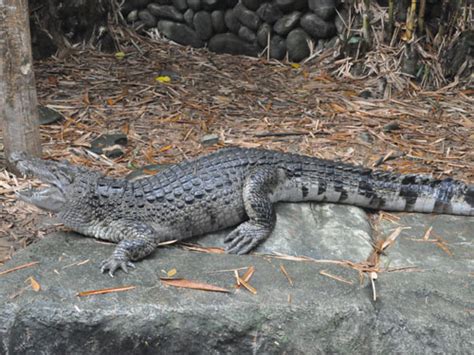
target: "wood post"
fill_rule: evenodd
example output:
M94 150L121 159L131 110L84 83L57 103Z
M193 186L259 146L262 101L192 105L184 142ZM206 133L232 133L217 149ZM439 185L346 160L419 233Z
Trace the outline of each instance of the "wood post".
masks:
M37 105L37 100L35 82L32 61L28 5L28 0L0 0L0 122L2 126L5 156L9 165L9 154L14 151L22 151L34 156L41 156L41 151ZM10 163L10 171L15 169Z

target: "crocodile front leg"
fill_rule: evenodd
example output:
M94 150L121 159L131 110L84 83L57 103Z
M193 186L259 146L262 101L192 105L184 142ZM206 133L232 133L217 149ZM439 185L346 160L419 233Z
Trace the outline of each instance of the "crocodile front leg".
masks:
M243 199L246 212L250 220L241 224L225 238L224 242L228 244L226 250L227 253L238 254L246 254L270 235L275 225L276 219L275 211L270 197L274 188L278 183L278 172L275 168L266 167L262 168L258 168L251 173L245 180L243 188Z
M143 259L155 250L159 242L156 231L145 223L130 221L125 221L119 231L124 237L118 244L112 255L107 259L102 262L101 267L102 274L107 271L112 278L118 269L122 269L124 272L128 272L129 267L133 268L135 267L132 261Z

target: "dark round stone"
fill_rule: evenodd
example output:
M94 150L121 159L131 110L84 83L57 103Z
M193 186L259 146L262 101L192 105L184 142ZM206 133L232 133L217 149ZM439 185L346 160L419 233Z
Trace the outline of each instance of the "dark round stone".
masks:
M333 22L325 21L317 15L312 13L307 13L302 16L300 23L301 27L310 35L314 38L318 39L323 38L329 38L335 35L337 31L335 26Z
M218 33L222 33L226 31L227 29L224 18L224 11L222 10L214 10L211 14L211 18L212 26L215 32Z
M266 1L267 0L241 0L242 4L247 8L250 10L254 11L258 9L260 5Z
M302 60L310 55L310 50L308 44L309 35L301 28L297 28L292 30L288 35L286 39L286 44L288 52L288 56L290 61L298 62Z
M146 9L143 10L140 10L138 13L138 18L142 21L146 28L148 28L155 27L157 23L157 18Z
M163 33L166 37L180 44L185 45L189 45L193 47L199 48L204 46L204 43L194 30L187 26L187 25L166 20L162 20L158 22L158 27L159 31Z
M126 16L128 22L130 23L134 22L138 20L138 10L132 10L127 16L127 18Z
M257 45L246 42L234 34L232 33L224 33L222 34L218 34L212 37L208 43L208 48L212 51L218 53L227 53L237 55L241 55L258 56L259 49Z
M192 28L194 28L193 21L195 13L191 8L188 8L185 12L183 16L184 20L188 26L189 25Z
M266 47L268 43L268 35L271 34L272 28L268 23L263 23L257 32L257 43L262 47Z
M186 11L186 10L188 7L187 0L172 0L172 5L178 10L182 12Z
M275 0L274 3L284 12L289 12L301 10L307 8L307 0Z
M202 5L201 4L201 0L187 0L187 4L189 8L196 12L197 11L201 10Z
M151 14L152 14L160 19L167 19L180 22L184 21L183 14L179 12L176 8L170 5L158 5L154 3L150 3L147 7Z
M218 0L201 0L203 8L206 10L211 11L217 8L219 4L220 1Z
M105 134L98 137L91 142L91 146L90 150L97 154L102 154L107 151L110 151L110 149L106 149L118 145L122 146L126 146L128 142L128 139L126 135L121 133L117 133L115 134Z
M127 0L126 2L125 0L124 6L131 9L142 9L146 7L150 1L151 0Z
M286 54L287 50L286 40L282 37L278 35L274 35L271 39L270 44L270 57L276 59L280 60L284 58Z
M206 11L201 10L203 11L198 11L194 16L193 22L194 28L199 37L203 40L207 40L211 37L213 33L212 26L211 15Z
M260 6L256 12L259 17L265 22L271 24L275 23L279 18L283 16L283 14L279 7L272 3L265 3Z
M234 7L234 11L235 15L241 24L253 30L257 30L261 22L259 17L255 12L248 9L240 3Z
M41 105L37 105L38 112L39 124L42 125L50 124L64 119L63 115L57 111Z
M234 9L227 9L224 15L224 21L227 28L232 32L236 34L237 34L239 30L241 25L239 21L235 15L235 13Z
M247 42L252 43L254 43L256 40L256 36L255 32L248 28L244 26L243 26L239 29L238 36Z
M301 12L295 11L282 17L274 24L273 28L276 33L280 35L285 35L287 34L298 25L301 16Z
M328 20L329 19L335 14L336 8L336 0L308 0L308 5L311 10L317 15L324 20Z

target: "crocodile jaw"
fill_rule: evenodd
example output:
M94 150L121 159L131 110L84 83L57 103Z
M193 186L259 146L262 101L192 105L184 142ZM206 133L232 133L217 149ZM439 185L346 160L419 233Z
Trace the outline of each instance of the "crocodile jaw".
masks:
M57 187L51 186L46 188L36 189L32 188L15 192L17 197L23 201L34 205L39 208L56 213L60 212L64 207L66 200L62 192Z

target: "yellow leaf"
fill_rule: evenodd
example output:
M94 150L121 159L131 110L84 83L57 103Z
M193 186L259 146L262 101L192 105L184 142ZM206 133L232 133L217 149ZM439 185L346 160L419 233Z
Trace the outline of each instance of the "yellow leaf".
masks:
M29 281L32 288L35 292L39 292L41 290L41 286L40 285L33 277L30 277L26 280Z
M168 76L166 75L162 75L164 76L158 76L154 79L157 81L163 83L167 83L171 82L171 78Z
M120 52L116 52L115 55L115 57L119 60L120 60L124 59L125 55L125 53L121 51Z
M169 150L173 148L173 146L171 145L167 145L159 149L160 154L161 153Z

